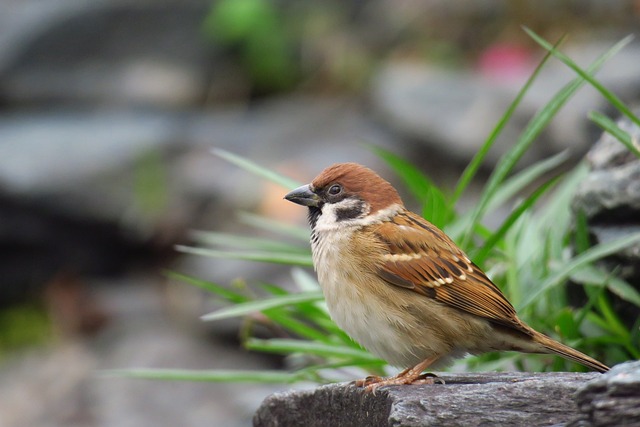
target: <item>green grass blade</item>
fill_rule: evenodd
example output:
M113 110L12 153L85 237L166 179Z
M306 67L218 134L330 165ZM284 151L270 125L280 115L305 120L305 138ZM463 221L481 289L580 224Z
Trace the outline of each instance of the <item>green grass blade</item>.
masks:
M546 41L529 28L524 27L524 31L537 43L548 51L571 69L592 86L619 111L637 125L640 126L640 120L615 94L606 88L592 76L592 72L584 70L568 57ZM630 43L634 36L629 35L614 45L609 51L611 54L615 54L625 46Z
M624 280L603 271L602 270L591 265L587 265L574 272L571 276L571 280L577 283L602 286L603 285L613 293L622 299L640 307L640 292Z
M181 252L195 255L206 256L216 258L244 260L279 264L294 265L308 267L312 266L311 254L297 254L286 252L263 251L241 252L226 251L177 245L176 249Z
M575 321L577 325L582 325L588 314L593 313L595 305L605 288L601 288L596 291L591 291L590 286L585 286L584 289L588 298L586 304L583 304L580 308L575 317ZM589 277L588 281L582 282L580 279L580 273L596 267L589 265L577 270L570 276L572 281L579 284L591 284L592 277Z
M487 139L468 165L463 172L456 186L452 200L454 206L475 176L486 156L508 122L530 87L537 77L550 57L550 52L547 52L534 71L528 79L497 124L489 135ZM564 36L556 44L557 47L563 42Z
M296 319L286 313L282 310L269 309L264 311L265 316L272 320L275 324L300 337L306 339L324 343L329 343L333 340L330 336L312 327L307 324Z
M559 91L553 97L530 121L514 146L502 156L491 175L478 203L471 216L470 225L465 234L462 241L464 247L468 246L473 237L473 227L484 215L490 200L501 185L505 178L528 149L535 139L572 95L584 84L585 80L581 77L577 77ZM622 47L618 44L603 54L589 66L588 72L593 73L599 69L605 61L618 51Z
M306 271L300 268L293 268L291 273L294 281L298 287L300 291L304 292L307 291L318 291L320 288L319 284L315 277L311 275Z
M275 183L287 189L292 189L302 185L302 184L297 181L275 172L267 168L261 166L245 158L222 149L215 148L210 151L215 155L245 170Z
M636 288L630 285L627 281L620 279L616 277L609 277L605 282L607 289L620 298L627 301L632 303L638 307L640 307L640 294Z
M640 142L633 140L627 132L623 130L612 120L606 116L598 112L593 111L588 114L591 121L592 121L602 129L616 138L631 152L637 157L640 158Z
M524 189L546 174L554 170L567 161L570 157L569 150L565 150L546 159L537 162L505 180L502 184L496 191L494 195L487 204L487 212L491 211L517 195Z
M240 249L264 251L286 252L295 253L308 253L308 249L297 246L271 238L264 238L248 237L234 234L217 232L201 231L196 230L189 233L190 235L199 245L214 246L226 246L231 248Z
M315 323L324 330L331 334L341 341L341 344L349 347L360 348L358 344L356 343L343 331L332 321L327 314L325 318L318 318L314 319Z
M380 359L364 360L360 360L346 359L348 360L331 361L333 362L321 363L305 367L295 372L312 372L314 373L319 371L328 369L351 368L356 367L370 371L374 368L377 375L384 375L384 370L378 368L382 368L388 365L388 363Z
M491 235L477 254L472 257L475 263L482 265L488 255L498 242L501 241L506 234L516 222L525 212L529 211L538 199L557 183L560 177L555 177L545 183L537 189L527 198L514 209L501 225L499 229Z
M452 204L448 201L448 197L426 176L417 168L412 164L393 153L382 148L374 146L370 148L389 165L392 169L403 181L411 193L419 202L423 209L423 216L436 225L441 228L448 224L455 217L455 212Z
M494 195L489 201L487 205L486 212L490 212L494 210L522 192L527 187L541 177L555 169L564 163L569 157L569 151L565 150L553 156L535 163L505 180L496 191ZM456 241L460 241L464 232L472 227L473 211L470 211L464 215L459 216L457 220L447 229L447 233ZM476 223L475 233L479 232ZM488 233L489 237L493 233Z
M438 189L435 187L426 193L426 200L423 204L421 213L423 217L427 219L439 228L444 228L454 220L455 216L454 206L449 202L444 194Z
M630 334L627 328L619 318L609 303L607 298L603 295L599 299L598 304L598 308L607 325L609 329L612 333L625 341L629 341Z
M143 368L139 369L106 370L98 372L101 377L120 377L155 380L187 381L194 382L233 382L266 383L292 383L304 379L300 374L281 371L237 370L200 370L178 369L148 369Z
M271 298L249 301L224 308L202 316L201 319L205 321L210 321L234 317L242 316L278 307L304 303L314 302L323 300L323 296L321 292L307 292L303 293L289 294Z
M291 307L296 313L305 318L307 318L321 329L334 332L334 330L339 330L339 329L330 318L327 310L325 300L317 301L313 303L302 303ZM314 293L319 291L307 292L310 293Z
M228 301L235 303L241 303L250 299L247 296L231 291L223 286L210 282L172 271L166 271L165 273L167 277L180 281L199 288L211 293L218 295Z
M292 339L271 339L265 340L252 338L247 341L246 348L253 350L283 354L300 353L311 354L326 357L347 358L365 361L380 360L365 350L353 347L340 346Z
M391 168L403 181L407 188L418 201L422 203L426 202L425 194L429 191L434 188L440 191L430 179L422 173L419 169L409 162L388 150L375 146L371 146L372 151L386 162Z
M282 235L294 238L308 243L310 239L310 232L308 228L284 223L259 215L246 212L241 212L239 215L240 222L255 228L267 231L278 233Z
M586 215L582 210L575 212L574 217L574 230L575 228L574 237L574 248L576 253L581 253L587 250L591 247L591 240L589 234L589 228Z
M258 286L264 291L265 291L274 296L290 295L291 293L286 289L280 286L274 284L261 282L262 283L258 283Z
M538 213L537 219L543 230L545 235L550 236L547 239L547 250L557 258L560 258L563 251L566 245L562 238L550 238L553 236L563 236L567 234L573 220L573 216L569 206L569 202L573 197L577 190L576 189L589 173L589 169L585 161L578 164L570 171L565 174L563 179L556 188L553 193L552 197L545 201L544 209Z
M567 279L576 270L597 260L616 253L634 244L640 242L640 232L608 242L597 244L574 258L568 262L558 271L550 276L531 293L522 300L519 311L528 306L550 289Z

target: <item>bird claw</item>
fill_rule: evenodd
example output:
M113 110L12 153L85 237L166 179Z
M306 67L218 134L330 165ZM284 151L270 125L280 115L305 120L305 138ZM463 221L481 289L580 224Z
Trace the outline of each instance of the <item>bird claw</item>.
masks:
M379 376L374 375L370 375L363 379L353 381L349 384L355 385L357 387L366 387L372 384L378 383L379 382L384 381L384 378Z
M375 393L378 388L386 386L403 385L422 385L445 384L445 381L433 373L425 373L415 377L401 374L393 377L385 378L377 376L369 376L363 379L354 381L351 383L358 387L364 388L365 392Z

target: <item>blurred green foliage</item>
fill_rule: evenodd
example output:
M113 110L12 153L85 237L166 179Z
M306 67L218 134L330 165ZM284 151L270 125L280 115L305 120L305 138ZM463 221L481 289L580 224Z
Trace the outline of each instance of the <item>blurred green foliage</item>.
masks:
M297 82L298 70L298 65L295 59L293 36L282 13L282 9L275 6L270 0L220 0L214 4L204 23L204 29L207 35L226 46L236 49L251 80L258 90L267 91L277 91L292 87Z
M152 223L165 213L169 202L169 182L166 159L163 156L161 150L149 150L141 155L136 161L134 168L133 187L132 189L135 206L140 215L148 222Z
M46 311L41 307L33 303L24 303L22 304L4 308L0 310L0 358L4 357L9 351L13 351L46 342L51 336L51 325Z

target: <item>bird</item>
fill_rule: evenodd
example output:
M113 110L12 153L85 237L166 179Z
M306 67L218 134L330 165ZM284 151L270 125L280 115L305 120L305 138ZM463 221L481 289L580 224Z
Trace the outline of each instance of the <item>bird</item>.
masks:
M515 309L498 287L445 233L422 217L408 210L394 187L371 169L356 163L338 163L324 169L311 183L295 189L284 196L285 200L307 207L313 264L331 317L336 324L365 349L394 366L405 369L391 377L370 376L354 383L370 392L382 386L413 384L432 384L439 381L436 375L422 373L428 368L446 367L456 359L467 355L496 351L553 354L603 373L609 370L606 365L533 329L518 317Z

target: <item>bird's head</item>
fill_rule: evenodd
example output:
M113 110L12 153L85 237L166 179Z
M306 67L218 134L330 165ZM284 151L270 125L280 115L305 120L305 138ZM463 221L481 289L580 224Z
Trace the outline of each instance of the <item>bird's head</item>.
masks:
M402 206L402 201L393 186L370 169L355 163L339 163L331 166L322 171L310 184L302 186L285 195L285 199L310 208L310 218L313 226L318 217L322 215L325 221L337 223L356 220L362 218L373 216L380 211L395 206Z

